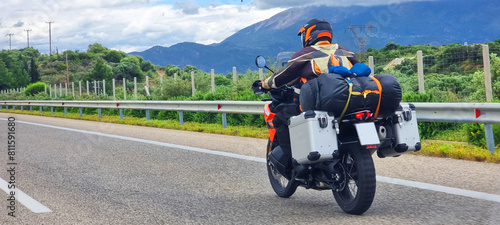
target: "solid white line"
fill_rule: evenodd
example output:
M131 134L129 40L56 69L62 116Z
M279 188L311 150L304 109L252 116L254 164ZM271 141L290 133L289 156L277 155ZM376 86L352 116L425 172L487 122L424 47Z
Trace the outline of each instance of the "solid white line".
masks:
M10 197L10 191L15 191L15 195L16 201L20 203L26 207L30 210L35 213L41 213L52 212L51 210L40 203L23 192L16 187L16 189L8 189L8 183L0 177L0 189L1 189L6 192Z
M255 157L242 155L199 148L179 145L147 140L122 136L102 133L68 128L49 125L27 122L15 120L16 122L39 126L70 131L88 134L98 135L106 137L115 138L125 140L168 147L211 154L257 162L265 163L266 162L264 158ZM500 203L500 195L486 193L468 190L437 185L420 182L411 181L387 177L381 176L377 176L377 181L380 182L393 184L416 188L440 192L456 195L469 197L477 199L492 201ZM0 118L0 119L5 120L7 119Z

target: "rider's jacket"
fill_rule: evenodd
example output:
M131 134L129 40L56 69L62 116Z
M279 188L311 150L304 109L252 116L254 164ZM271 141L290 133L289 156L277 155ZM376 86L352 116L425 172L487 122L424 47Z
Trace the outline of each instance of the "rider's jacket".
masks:
M336 44L331 44L327 41L323 41L311 46L308 46L295 53L288 62L288 64L276 73L264 80L262 87L268 89L272 89L280 87L287 84L299 88L307 80L316 78L323 73L327 73L330 66L343 66L349 69L358 61L354 55L354 53Z

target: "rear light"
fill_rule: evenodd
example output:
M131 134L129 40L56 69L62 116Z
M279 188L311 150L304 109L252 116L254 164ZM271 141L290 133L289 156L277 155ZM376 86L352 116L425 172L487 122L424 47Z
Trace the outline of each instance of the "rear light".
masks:
M366 148L369 149L376 149L377 147L377 145L367 145Z
M360 119L364 117L365 116L365 112L359 112L355 114L355 117L358 119Z

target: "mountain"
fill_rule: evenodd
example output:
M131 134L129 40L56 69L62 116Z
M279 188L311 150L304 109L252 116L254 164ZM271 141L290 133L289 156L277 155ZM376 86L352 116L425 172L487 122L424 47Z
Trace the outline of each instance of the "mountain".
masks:
M255 56L260 54L269 57L275 57L279 52L290 51L294 52L300 50L301 44L296 32L310 19L315 18L324 19L330 22L333 28L333 41L357 53L357 43L352 31L346 28L350 25L366 25L371 23L375 28L370 30L366 43L367 48L380 48L391 42L403 45L418 45L422 44L439 45L455 43L481 43L490 42L500 38L500 17L495 16L500 10L500 4L495 0L438 0L434 1L421 1L379 6L357 6L341 7L319 6L292 8L284 11L268 19L245 28L239 31L218 44L204 45L193 43L181 43L168 47L156 46L142 52L133 52L129 54L139 55L155 64L163 66L170 65L176 65L182 68L189 64L201 70L206 71L213 69L218 73L229 73L235 65L240 72L255 68L254 61ZM362 38L367 30L356 29L357 34Z

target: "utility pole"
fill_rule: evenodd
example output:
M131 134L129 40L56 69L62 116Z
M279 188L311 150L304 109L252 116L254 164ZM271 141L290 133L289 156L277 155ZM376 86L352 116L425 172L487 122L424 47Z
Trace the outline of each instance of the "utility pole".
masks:
M27 46L29 49L29 32L33 30L30 29L25 29L24 31L28 32L27 33Z
M51 49L51 24L55 22L53 21L46 22L48 21L45 22L49 24L49 54L50 56L52 52Z
M9 36L9 42L10 48L8 49L12 50L11 47L11 42L12 36L15 34L12 33L10 33L5 36Z
M366 52L366 41L369 33L371 29L375 28L375 25L374 27L370 21L370 24L366 25L352 25L352 22L349 27L346 28L347 31L347 29L351 30L356 38L358 45L359 51L360 53L365 52ZM360 30L367 29L367 31L363 38L359 37L356 31L356 29L362 29Z

